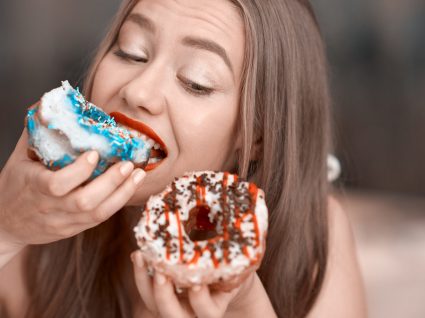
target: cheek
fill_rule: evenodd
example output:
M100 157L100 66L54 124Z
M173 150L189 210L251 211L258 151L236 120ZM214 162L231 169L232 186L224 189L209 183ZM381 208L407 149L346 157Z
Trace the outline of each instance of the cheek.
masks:
M120 86L120 81L122 78L122 76L117 76L116 68L111 60L109 53L100 63L94 76L93 85L91 93L91 102L100 107L106 112L110 112L114 109L109 109L107 105L110 98L118 94Z
M190 162L196 166L205 169L221 170L224 164L234 152L236 150L235 143L235 132L237 124L237 116L238 114L237 103L232 100L232 102L222 103L220 107L214 111L207 112L196 115L192 113L191 116L184 117L185 125L182 126L179 143L181 152L185 152L189 157Z

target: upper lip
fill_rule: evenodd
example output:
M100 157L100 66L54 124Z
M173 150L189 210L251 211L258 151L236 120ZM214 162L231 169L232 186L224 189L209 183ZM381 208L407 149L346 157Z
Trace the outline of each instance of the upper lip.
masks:
M167 149L164 142L162 140L154 131L152 128L145 124L137 120L131 118L119 112L111 112L110 115L114 118L116 122L126 126L142 133L153 140L160 145L160 147L165 153L167 156Z

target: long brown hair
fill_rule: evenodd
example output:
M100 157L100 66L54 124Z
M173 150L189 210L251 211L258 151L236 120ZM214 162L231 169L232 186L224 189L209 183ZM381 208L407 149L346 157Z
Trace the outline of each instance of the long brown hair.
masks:
M293 318L304 317L314 304L323 282L328 250L326 158L329 148L329 98L324 50L318 26L311 7L307 0L230 0L240 11L245 24L246 48L240 102L240 122L239 133L243 142L242 150L238 154L237 170L240 176L254 181L265 191L270 214L269 231L266 254L258 273L279 317ZM117 212L111 219L96 227L67 240L32 248L27 262L26 275L30 296L29 317L132 317L131 297L127 285L131 277L131 268L128 262L128 254L136 248L131 231L132 223ZM89 70L85 85L86 96L90 98L94 75L101 60L114 43L122 23L138 1L126 0L122 5Z

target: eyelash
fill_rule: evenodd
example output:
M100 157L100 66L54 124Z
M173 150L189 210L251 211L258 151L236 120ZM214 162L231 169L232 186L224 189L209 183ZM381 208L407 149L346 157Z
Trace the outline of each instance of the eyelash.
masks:
M182 77L178 77L178 78L184 85L184 89L191 94L197 96L207 96L213 93L214 89L207 87L201 85L188 79ZM143 58L130 54L127 53L120 49L118 49L113 52L114 55L123 60L132 62L143 63L147 63L148 59L147 58Z
M214 91L214 89L207 87L203 86L188 79L183 78L179 76L179 80L184 84L184 89L190 93L196 96L206 96L211 95Z
M118 49L113 52L114 54L115 55L120 58L127 61L132 61L142 63L147 63L148 61L148 59L143 57L140 57L127 53L120 49Z

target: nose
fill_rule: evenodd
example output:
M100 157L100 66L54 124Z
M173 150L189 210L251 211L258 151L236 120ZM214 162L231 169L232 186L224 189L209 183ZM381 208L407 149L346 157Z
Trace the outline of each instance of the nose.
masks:
M148 64L141 70L130 74L128 81L122 87L119 92L120 97L125 100L128 106L136 108L143 109L153 115L158 115L164 110L165 104L164 87L160 84L164 81L162 79L164 72L161 68L156 66L153 64Z

